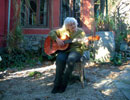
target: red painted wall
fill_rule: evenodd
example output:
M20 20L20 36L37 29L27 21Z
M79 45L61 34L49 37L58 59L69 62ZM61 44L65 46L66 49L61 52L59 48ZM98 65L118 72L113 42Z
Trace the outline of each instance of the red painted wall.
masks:
M5 27L5 1L4 0L0 0L0 9L1 9L0 13L1 11L0 16L0 47L4 46L3 45L3 39Z
M54 26L52 27L56 28L60 26L59 24L60 22L59 23L60 19L60 0L53 0L53 20Z
M8 0L0 0L0 47L5 47L6 45L6 39L7 31L8 17ZM14 7L11 7L11 16L10 21L12 26L13 21L12 18L13 20L13 15L12 10L13 12L12 8Z
M82 4L81 9L81 15L82 27L87 34L90 34L94 32L94 27L95 29L94 24L94 5L93 0L82 0L81 3Z
M50 8L49 13L50 17L49 18L49 27L47 28L23 28L23 33L26 34L47 34L53 29L59 28L60 27L59 23L60 19L60 0L53 0L53 8L51 8L51 2L49 2ZM94 24L93 26L94 19L92 17L94 14L93 6L93 2L92 1L94 0L81 0L81 15L82 27L87 34L92 33L94 29ZM0 13L1 11L0 16L0 47L6 46L5 45L6 41L4 40L3 36L6 36L7 32L8 15L8 0L0 0ZM10 17L11 15L10 22L10 28L12 28L14 21L13 16L14 18L13 10L13 6L11 6L11 13Z
M5 47L6 45L6 40L7 28L7 24L8 20L7 22L8 18L8 0L0 0L0 47Z

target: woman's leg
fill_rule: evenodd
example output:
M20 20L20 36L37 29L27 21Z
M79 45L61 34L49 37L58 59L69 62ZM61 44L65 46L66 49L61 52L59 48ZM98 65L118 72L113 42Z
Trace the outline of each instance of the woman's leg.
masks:
M75 63L80 60L81 56L81 54L77 52L70 52L68 56L66 66L66 70L63 77L62 85L61 89L63 93L64 92L67 86L69 78L74 68Z
M52 91L52 93L57 93L59 91L62 78L62 74L63 75L66 63L66 61L68 54L64 52L60 52L56 58L56 73L54 83L54 87Z

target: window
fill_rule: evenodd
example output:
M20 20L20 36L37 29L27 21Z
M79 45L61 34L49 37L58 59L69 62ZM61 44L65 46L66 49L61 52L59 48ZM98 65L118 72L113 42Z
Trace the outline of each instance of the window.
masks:
M48 20L49 16L49 12L48 14L49 11L48 6L49 0L21 0L22 4L21 2L21 25L24 27L41 27L39 26L44 27L48 27L49 19Z
M61 0L60 14L60 25L62 25L64 20L66 17L71 17L69 16L76 18L78 22L78 26L81 26L80 15L80 7L81 5L80 0Z

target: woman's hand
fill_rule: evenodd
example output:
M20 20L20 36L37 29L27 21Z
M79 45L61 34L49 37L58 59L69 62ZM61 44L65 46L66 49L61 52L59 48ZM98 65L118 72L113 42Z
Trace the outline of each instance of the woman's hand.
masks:
M87 47L89 44L89 39L87 38L86 37L84 42Z
M56 41L59 46L63 46L64 44L63 40L62 40L59 38L57 38Z

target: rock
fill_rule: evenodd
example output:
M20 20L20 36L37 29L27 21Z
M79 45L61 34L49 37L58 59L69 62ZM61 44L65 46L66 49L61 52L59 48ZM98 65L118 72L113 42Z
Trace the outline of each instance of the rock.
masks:
M12 68L9 68L3 72L7 74L10 73L12 73L17 71L18 70L14 68L10 69Z
M2 74L0 74L0 79L3 79L4 77L4 75Z
M37 65L41 65L43 64L39 61L38 60Z
M127 51L128 46L126 42L124 40L122 43L121 41L120 50L123 51Z
M97 33L95 34L100 36L100 40L99 41L95 41L94 43L95 55L95 60L102 62L109 62L110 60L110 56L111 58L114 54L115 50L115 45L114 34L112 32L106 31L102 31L98 32L95 32Z

